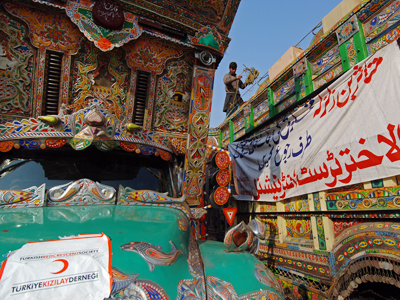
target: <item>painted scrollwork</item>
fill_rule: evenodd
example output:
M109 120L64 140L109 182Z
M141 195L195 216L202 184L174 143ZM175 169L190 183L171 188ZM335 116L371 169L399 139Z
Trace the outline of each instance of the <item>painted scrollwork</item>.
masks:
M266 299L277 300L283 299L283 297L278 293L274 291L266 290L262 290L238 296L236 292L231 283L225 281L213 276L207 276L207 285L208 299L219 299L242 300L262 300ZM283 290L280 288L275 290L280 292Z
M204 287L204 280L200 279L192 279L190 280L183 280L179 283L178 290L178 295L177 299L182 300L205 300Z
M275 300L279 300L283 299L283 297L276 293L272 291L268 291L262 290L264 291L260 291L244 295L240 296L239 300L262 300L266 299Z
M129 72L128 68L119 58L124 56L122 49L117 49L104 53L94 47L89 42L85 42L82 52L76 56L73 69L74 79L72 94L72 102L68 107L76 110L85 107L91 99L97 99L99 104L121 119L124 114L125 105L127 100L129 77Z
M236 292L231 284L216 277L212 276L208 276L207 279L207 289L208 299L222 299L239 300L239 298Z
M137 253L148 263L150 271L153 271L156 265L159 266L165 266L172 265L178 258L179 254L183 253L181 250L177 249L172 241L170 241L171 247L171 252L167 253L162 252L162 247L153 245L149 243L145 242L132 242L122 245L121 248L123 250L129 251Z
M207 213L207 210L203 208L191 208L191 213L194 219L199 219Z
M201 15L213 22L221 22L224 11L224 4L223 0L206 0L198 1L188 0L186 1L175 1L181 6L199 15Z
M115 18L112 25L104 24L100 15L98 8L104 13L105 11L101 9L101 2L99 7L91 6L93 5L91 1L84 1L72 0L67 3L66 12L72 21L86 37L86 38L94 43L94 45L103 51L109 51L116 47L120 47L132 40L136 39L143 33L142 29L138 24L138 17L128 12L124 12L112 1L106 6L113 5L113 10L114 16L119 15L119 17ZM109 30L103 30L101 24ZM115 9L120 13L115 15ZM119 26L121 22L123 26ZM107 13L110 14L109 10ZM111 26L113 30L110 29Z
M155 115L154 120L156 120L154 126L156 130L171 130L179 132L187 132L187 127L189 112L189 104L191 89L191 80L193 69L183 60L169 63L166 69L167 71L158 79L156 99Z
M154 282L149 280L136 280L132 282L126 287L117 293L112 294L112 297L104 300L109 300L113 299L118 300L144 300L153 299L166 300L170 300L170 298L163 288ZM126 276L132 276L131 274Z
M179 281L178 290L178 295L177 299L182 300L206 300L206 295L204 277L204 266L201 257L199 248L193 236L194 235L190 235L189 242L189 255L188 259L189 269L190 274L193 276L193 279L187 279Z
M10 18L0 11L0 113L19 115L28 115L31 108L30 97L31 99L33 69L34 49L22 39L27 31L23 25Z
M77 205L92 204L98 204L109 203L115 199L116 192L114 188L109 186L104 185L93 181L89 179L82 179L77 181L68 183L63 185L56 186L48 190L48 206L69 205L73 204Z
M252 219L247 226L243 221L239 224L230 228L225 236L224 242L226 247L228 251L244 251L246 250L253 254L257 255L260 248L261 240L265 240L267 231L265 225L256 219Z
M80 116L82 122L78 128L80 128L80 131L69 142L72 147L76 150L82 150L90 146L94 141L94 144L99 150L106 151L110 150L116 147L117 145L115 141L113 141L111 134L116 126L109 126L110 119L107 120L106 116L101 112L99 106L94 106L85 114ZM110 122L114 125L116 122Z
M23 19L29 28L29 37L32 44L38 48L47 47L45 48L57 51L61 51L65 53L74 54L80 46L80 42L83 37L79 30L68 18L65 14L52 11L47 11L19 4L14 1L9 1L3 5L7 11L15 17Z
M185 232L187 231L189 227L189 223L187 219L188 218L182 217L177 220L177 223L180 230Z
M136 300L147 300L146 294L145 294L144 290L140 288L140 287L133 283L132 283L125 289L124 289L122 297L118 297L115 299L120 299L120 300L124 299L131 300L131 299Z
M224 243L228 251L242 251L246 250L252 245L253 241L254 235L251 229L242 221L242 222L235 226L230 229L226 234L224 239Z
M199 248L193 236L194 235L190 235L189 244L189 255L188 260L189 266L189 270L191 274L194 278L202 278L203 280L204 274L204 267Z
M267 286L273 287L276 291L280 292L283 296L283 292L282 287L276 279L275 277L270 270L266 268L263 264L259 263L258 265L257 263L254 265L255 269L255 276L259 282Z
M13 147L13 142L9 140L23 139L27 142L26 138L33 139L46 138L51 138L51 142L46 144L47 147L57 146L61 147L66 142L64 138L73 138L70 143L77 151L89 146L94 141L94 145L101 150L109 150L116 146L115 143L124 143L128 147L120 146L127 151L139 149L144 154L159 154L163 159L167 160L171 159L171 151L168 139L162 138L151 131L142 130L133 132L129 132L126 127L126 122L119 121L111 112L104 109L97 103L80 110L72 114L66 114L67 107L62 105L58 115L50 116L46 116L47 120L51 119L56 120L55 125L48 121L42 121L44 117L39 120L35 119L24 119L23 122L16 121L8 123L5 125L0 124L0 152L5 152L10 151ZM101 115L95 118L105 119L104 123L100 122L96 122L94 117L88 124L86 114L92 114L93 111ZM159 153L155 148L155 147L160 149ZM135 146L133 148L127 145ZM151 147L152 151L148 151Z
M124 187L120 185L119 188L118 198L118 202L122 203L133 202L161 203L184 203L187 196L183 196L179 198L175 198L169 197L166 194L148 190L136 190L129 187L124 188Z
M126 274L115 268L113 268L112 271L112 278L113 278L111 294L114 294L119 292L127 287L136 280L136 278L140 275L138 274L134 274L132 275Z
M45 195L45 184L38 187L34 186L23 190L0 190L0 209L12 208L29 207L35 207L44 205Z

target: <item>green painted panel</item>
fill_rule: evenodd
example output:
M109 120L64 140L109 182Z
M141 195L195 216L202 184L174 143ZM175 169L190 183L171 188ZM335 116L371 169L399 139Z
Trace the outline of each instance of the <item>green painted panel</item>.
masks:
M206 277L210 276L214 276L231 284L239 296L252 292L263 290L270 290L275 291L274 289L260 283L255 276L255 264L262 264L259 260L252 255L246 252L234 253L225 251L226 248L222 242L208 241L199 241L199 245L202 255Z
M230 143L233 143L235 139L234 138L234 128L233 123L230 119L229 122L229 133Z
M368 57L368 49L366 44L365 39L364 31L362 23L358 20L359 30L354 36L354 41L357 51L357 57L359 62Z
M185 232L179 229L178 220L186 217L181 211L170 208L162 207L130 206L98 205L91 206L51 207L8 209L0 210L0 256L0 261L4 261L8 252L18 249L28 242L43 240L53 240L65 236L94 233L104 233L111 239L113 256L112 257L112 265L121 271L130 274L139 274L138 279L145 279L153 281L160 285L172 299L176 299L179 280L193 278L189 272L188 263L188 245L190 228ZM171 251L170 239L181 252L176 262L169 266L158 266L151 272L147 263L139 254L133 252L120 250L120 246L133 241L141 241L150 243L154 245L163 247L162 251L167 253Z
M307 70L305 74L304 73L304 77L306 88L306 94L308 95L314 91L312 81L312 75L311 66L308 60L307 61Z
M346 43L344 43L339 46L339 47L341 59L343 72L345 72L350 69L350 65L349 60L347 54Z
M251 111L249 117L250 125L249 123L250 129L251 130L255 129L254 128L254 109L252 105L251 106Z
M273 91L269 86L267 90L268 92L268 98L269 110L269 114L270 118L276 115L275 107Z

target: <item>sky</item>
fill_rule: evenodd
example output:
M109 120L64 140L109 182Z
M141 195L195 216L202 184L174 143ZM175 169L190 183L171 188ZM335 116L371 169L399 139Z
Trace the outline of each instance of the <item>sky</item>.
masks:
M223 77L229 70L229 62L234 61L238 63L237 75L241 74L245 65L249 68L253 67L259 71L260 77L267 73L270 67L292 46L296 46L312 29L318 25L327 14L339 4L342 0L287 0L283 1L263 0L241 0L238 10L229 34L231 41L215 74L210 127L214 128L221 124L225 118L223 107L225 96ZM241 91L242 98L245 102L257 91L258 85ZM313 36L311 32L306 39L297 46L303 49L308 47ZM321 27L313 32L317 33Z

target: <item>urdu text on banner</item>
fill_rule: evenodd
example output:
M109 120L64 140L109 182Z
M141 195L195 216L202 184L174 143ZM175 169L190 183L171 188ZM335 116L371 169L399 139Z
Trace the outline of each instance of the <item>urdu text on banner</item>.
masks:
M229 144L228 149L233 159L236 184L238 195L234 196L237 200L279 201L287 198L392 176L400 174L400 47L394 42L355 66L318 95L277 125L251 138Z

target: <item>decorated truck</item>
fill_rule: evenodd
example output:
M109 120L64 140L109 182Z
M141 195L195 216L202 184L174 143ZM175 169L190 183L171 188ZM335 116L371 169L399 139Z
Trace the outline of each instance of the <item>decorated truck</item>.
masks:
M201 218L207 213L203 201L203 192L207 139L214 73L229 43L228 33L240 1L192 1L31 0L27 1L0 1L0 299L245 299L282 299L282 291L274 276L260 261L246 250L254 252L266 232L261 223L240 224L229 232L225 243L201 240Z
M284 290L286 299L308 299L312 300L335 299L398 299L400 284L400 210L400 147L399 88L400 52L400 1L343 1L322 19L322 23L311 31L316 35L304 50L293 46L269 70L269 75L251 98L212 132L218 148L228 148L234 162L235 202L240 218L256 218L268 227L266 239L260 241L258 255L276 275Z
M207 211L203 208L189 206L185 195L177 197L176 159L170 148L155 139L150 132L128 131L132 123L124 124L106 110L94 105L70 115L62 114L22 120L2 125L1 147L0 194L1 252L4 260L0 273L0 297L5 300L12 296L16 299L42 299L47 295L69 298L90 299L116 298L121 299L223 299L228 296L232 299L282 299L280 287L272 273L251 254L242 252L257 242L253 234L263 235L263 228L253 227L254 231L248 231L246 240L238 241L235 235L225 245L221 242L205 241L197 242L198 234L196 227L199 220ZM104 272L99 271L94 279L79 280L79 276L92 274L95 266ZM102 266L93 265L92 261L106 261ZM56 287L46 285L50 280Z

